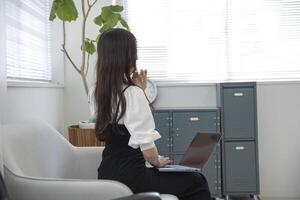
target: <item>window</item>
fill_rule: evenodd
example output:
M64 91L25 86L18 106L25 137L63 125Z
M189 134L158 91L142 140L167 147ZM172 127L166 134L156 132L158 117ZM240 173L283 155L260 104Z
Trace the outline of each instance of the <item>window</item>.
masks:
M300 2L293 0L280 0L276 1L264 0L209 0L205 1L191 0L184 1L176 0L124 0L127 19L132 31L136 35L138 42L138 68L147 68L152 79L161 82L209 82L232 81L255 81L278 80L292 80L300 78L300 59L298 55L300 51L300 16L298 12L300 8Z
M216 81L220 79L224 76L225 62L225 18L226 14L225 12L226 4L225 0L211 0L207 1L189 0L189 2L176 0L154 0L150 1L144 0L128 0L124 2L127 9L127 16L130 27L132 31L136 36L138 41L138 67L147 68L150 77L158 81L184 82L211 81Z
M300 59L299 55L300 51L300 1L292 0L278 0L274 1L266 0L228 0L228 39L228 78L230 80L291 80L300 78Z
M41 0L5 0L6 46L7 77L10 79L46 81L51 81L52 77L51 78L50 39L50 24L48 17L50 5L48 0L39 1Z

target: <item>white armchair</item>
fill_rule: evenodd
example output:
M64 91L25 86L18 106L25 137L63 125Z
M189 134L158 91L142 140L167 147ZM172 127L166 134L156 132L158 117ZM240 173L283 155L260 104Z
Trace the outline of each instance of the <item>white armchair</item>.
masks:
M125 185L117 181L103 180L97 180L97 169L101 160L103 147L75 147L68 142L62 135L49 125L39 122L32 122L24 124L11 124L3 126L3 132L4 180L6 184L10 198L13 200L100 200L112 199L132 195L132 191ZM162 199L176 200L177 198L172 195L161 195Z

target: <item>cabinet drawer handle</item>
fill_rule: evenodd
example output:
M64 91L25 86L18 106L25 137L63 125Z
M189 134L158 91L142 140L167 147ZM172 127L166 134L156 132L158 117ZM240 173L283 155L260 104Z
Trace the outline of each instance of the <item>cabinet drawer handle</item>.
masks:
M234 95L236 97L240 97L244 96L244 93L242 92L235 92Z
M238 150L245 150L245 147L243 146L236 146L235 149Z
M199 121L200 120L199 117L190 117L190 121Z

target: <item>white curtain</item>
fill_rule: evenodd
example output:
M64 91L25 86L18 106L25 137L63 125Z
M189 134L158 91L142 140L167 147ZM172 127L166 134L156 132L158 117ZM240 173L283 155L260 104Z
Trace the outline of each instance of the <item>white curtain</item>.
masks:
M3 148L2 141L2 136L3 134L2 125L5 119L5 111L6 105L5 107L6 101L6 64L5 49L6 45L5 34L4 12L4 1L1 0L0 3L0 47L1 45L0 52L0 171L3 172L3 165L2 146Z

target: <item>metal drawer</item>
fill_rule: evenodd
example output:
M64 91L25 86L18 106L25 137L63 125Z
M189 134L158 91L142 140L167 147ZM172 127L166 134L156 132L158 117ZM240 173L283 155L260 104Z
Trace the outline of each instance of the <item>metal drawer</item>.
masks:
M199 132L214 133L217 131L218 123L219 123L217 119L217 112L215 111L193 111L191 112L173 112L173 130L171 134L173 138L173 148L172 148L174 153L183 154L186 149L198 131Z
M225 160L224 158L225 166L225 191L228 193L234 193L253 192L257 191L257 175L256 162L255 141L245 141L243 142L224 142L224 147L225 153L224 151Z
M255 119L256 121L255 114L256 112L255 107L255 103L254 88L250 87L251 88L240 88L224 88L223 93L223 97L224 97L223 101L224 109L223 108L224 116L224 134L225 132L224 139L240 139L244 138L249 139L253 139L255 136L255 126L256 128Z
M170 116L169 112L157 112L155 113L154 114L154 118L155 122L156 130L160 133L161 137L160 139L155 141L155 143L158 149L160 154L166 154L170 152L171 142L170 136L169 134L171 122L170 121Z

